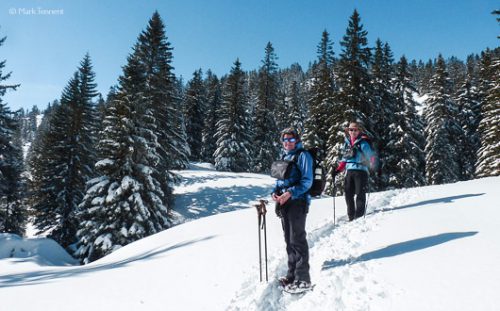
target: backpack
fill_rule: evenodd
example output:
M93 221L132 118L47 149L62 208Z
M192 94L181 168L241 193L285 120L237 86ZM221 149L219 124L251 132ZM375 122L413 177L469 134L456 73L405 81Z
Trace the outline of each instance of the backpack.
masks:
M322 162L320 158L320 148L311 148L309 149L299 149L295 154L291 160L281 160L273 162L271 168L271 176L275 178L283 180L289 177L292 165L292 163L297 165L298 158L302 152L306 151L310 154L313 160L313 181L311 187L307 192L313 197L320 196L325 189L326 181L325 171L323 167Z
M349 149L345 149L344 154L345 158L354 158L359 151L362 155L364 160L363 163L365 165L369 168L372 173L377 171L380 175L381 165L380 160L377 154L377 151L375 147L375 144L372 138L366 134L362 134L361 139L352 146L349 146ZM370 159L366 158L361 148L361 144L363 141L367 142L370 148L373 152L375 156L375 167L371 167Z

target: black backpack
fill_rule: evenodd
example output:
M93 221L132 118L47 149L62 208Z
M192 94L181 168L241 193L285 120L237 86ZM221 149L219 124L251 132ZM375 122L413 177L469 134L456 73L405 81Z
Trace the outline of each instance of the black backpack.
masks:
M313 159L313 182L311 187L308 191L312 197L320 196L325 189L326 181L325 171L323 167L322 162L320 158L320 148L311 148L309 149L299 149L295 154L291 161L289 160L282 160L276 161L272 163L271 172L271 176L278 179L282 180L288 178L291 170L292 164L297 165L298 158L303 151L309 152Z

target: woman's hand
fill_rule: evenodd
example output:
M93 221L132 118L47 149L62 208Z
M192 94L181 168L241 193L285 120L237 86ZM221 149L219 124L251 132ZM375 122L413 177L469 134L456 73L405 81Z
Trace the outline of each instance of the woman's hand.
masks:
M281 196L277 197L278 201L280 205L284 205L291 197L292 196L290 192L286 191L287 192L284 192Z

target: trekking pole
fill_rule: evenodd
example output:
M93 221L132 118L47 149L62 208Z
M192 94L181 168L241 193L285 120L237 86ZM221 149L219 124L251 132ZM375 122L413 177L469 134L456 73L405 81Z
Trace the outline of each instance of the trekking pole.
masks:
M365 206L364 217L363 215L364 219L366 216L368 205L370 194L371 189L370 184L370 180L368 180L368 190Z
M266 200L261 200L255 206L257 210L258 218L258 224L259 246L259 262L260 278L260 282L262 282L262 253L261 232L263 229L264 233L264 246L265 260L266 278L266 282L268 282L268 278L267 257L267 241L266 218L266 212L267 214L266 204L269 202Z
M335 202L336 190L336 176L335 169L332 173L333 185L333 201L334 219L334 227L336 223L336 206Z

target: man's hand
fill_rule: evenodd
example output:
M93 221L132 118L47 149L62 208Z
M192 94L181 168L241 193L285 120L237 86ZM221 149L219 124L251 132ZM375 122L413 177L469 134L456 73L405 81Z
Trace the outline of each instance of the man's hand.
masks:
M279 196L276 195L276 193L272 193L272 200L276 202L279 200Z

